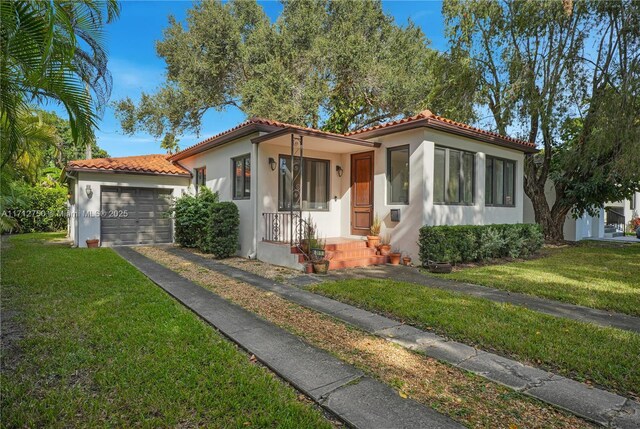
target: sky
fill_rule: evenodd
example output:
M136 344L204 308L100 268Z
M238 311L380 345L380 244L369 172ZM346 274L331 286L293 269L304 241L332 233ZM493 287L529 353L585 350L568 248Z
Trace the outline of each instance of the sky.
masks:
M189 9L195 4L191 1L121 1L122 7L119 19L106 27L109 66L113 79L112 102L130 96L135 102L143 91L152 93L164 82L165 62L156 55L155 42L161 39L163 30L168 26L168 17L172 15L183 22ZM442 50L446 47L443 18L441 12L442 3L438 1L383 1L383 9L393 17L398 25L405 25L409 19L422 28L433 48ZM111 157L159 153L163 153L159 140L149 135L141 133L132 136L124 134L111 108L107 106L96 133L98 145L107 151ZM244 114L236 109L228 109L222 112L210 111L205 114L199 135L180 135L180 146L184 148L213 135L232 127L246 119ZM265 11L272 20L276 19L283 7L276 1L259 1Z

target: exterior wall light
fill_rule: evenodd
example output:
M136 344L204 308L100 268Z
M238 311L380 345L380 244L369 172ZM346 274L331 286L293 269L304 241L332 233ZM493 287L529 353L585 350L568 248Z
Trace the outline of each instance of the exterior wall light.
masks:
M268 160L270 167L272 171L275 171L276 167L276 162L274 158L272 157L271 156Z
M86 185L85 191L88 198L91 199L93 195L93 191L91 187L91 185Z
M342 177L342 176L344 172L343 168L339 165L336 165L336 170L338 177Z

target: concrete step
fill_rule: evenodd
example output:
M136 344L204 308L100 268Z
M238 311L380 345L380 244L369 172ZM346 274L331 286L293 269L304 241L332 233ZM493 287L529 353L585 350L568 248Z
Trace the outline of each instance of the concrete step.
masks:
M388 263L388 257L384 256L376 255L365 257L358 257L342 259L334 259L330 260L329 265L329 270L343 269L347 268L362 267L374 265L382 265Z

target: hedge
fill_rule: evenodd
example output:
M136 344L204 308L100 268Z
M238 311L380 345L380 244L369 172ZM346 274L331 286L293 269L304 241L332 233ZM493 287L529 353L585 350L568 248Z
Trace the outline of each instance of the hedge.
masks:
M218 258L225 258L233 255L238 251L239 235L239 212L237 206L232 202L219 202L218 194L211 191L205 187L200 187L197 196L186 194L177 199L172 210L175 216L175 240L177 244L186 247L197 248L206 253L211 253Z
M481 261L489 259L506 257L517 258L526 258L538 251L543 245L543 235L538 224L496 224L491 225L435 226L425 226L420 229L419 240L419 256L424 266L430 261L455 263Z
M206 253L211 253L218 258L226 258L230 256L235 255L238 250L239 236L239 212L237 206L232 202L220 202L212 205L212 212L205 233L199 243L199 248Z
M218 202L218 194L213 192L205 187L200 187L198 194L194 196L187 193L176 200L173 210L175 217L175 242L183 246L191 248L198 247L198 242L204 234L212 211L212 205Z
M24 184L16 188L17 197L15 199L15 204L7 210L6 214L17 221L16 231L21 233L44 232L60 231L66 229L68 221L67 215L68 211L67 206L67 189L57 184L50 186L46 186L42 185L32 186Z

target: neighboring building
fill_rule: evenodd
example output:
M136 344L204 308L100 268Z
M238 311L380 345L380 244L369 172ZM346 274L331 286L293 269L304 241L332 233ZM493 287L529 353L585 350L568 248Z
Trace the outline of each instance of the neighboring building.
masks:
M383 221L382 236L388 237L393 247L418 260L418 231L422 225L521 223L524 215L523 170L524 154L536 152L534 144L460 124L425 111L414 116L342 135L254 117L233 128L167 157L159 155L71 162L65 171L73 189L72 206L75 211L103 209L102 218L79 218L71 228L75 244L82 246L87 238L101 238L103 245L138 243L166 242L165 228L161 237L152 237L153 227L166 228L165 220L141 224L126 218L106 219L107 211L124 207L147 207L136 212L157 219L164 205L158 202L165 193L178 197L183 191L194 192L194 186L202 184L219 193L221 201L235 201L240 211L240 254L276 264L299 267L297 256L290 253L291 244L298 237L297 228L301 218L311 217L321 236L334 239L362 237L367 234L375 214ZM344 266L376 262L370 257L347 252L348 245L343 253ZM91 200L84 192L89 184L95 194ZM145 158L153 159L153 167L146 165ZM153 199L153 210L146 204ZM134 160L143 166L134 167Z

